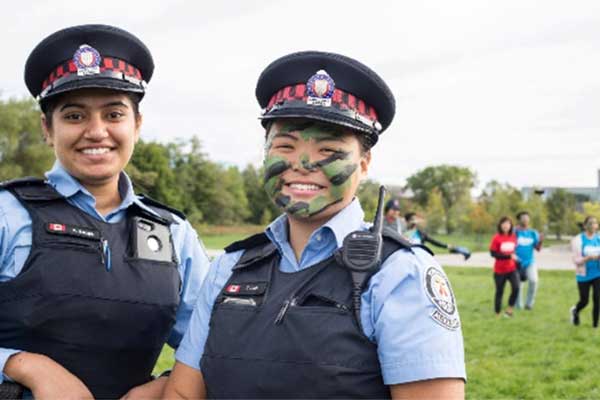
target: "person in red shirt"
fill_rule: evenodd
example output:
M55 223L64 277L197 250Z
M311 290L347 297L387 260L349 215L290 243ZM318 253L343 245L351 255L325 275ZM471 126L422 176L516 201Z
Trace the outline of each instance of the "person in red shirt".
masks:
M497 226L497 232L492 239L490 246L490 254L495 258L494 269L494 277L496 289L495 296L495 311L497 316L500 316L502 300L505 285L508 280L511 286L511 293L509 297L508 306L504 314L506 317L513 317L513 308L516 302L519 288L519 276L517 270L518 257L514 254L517 242L516 236L514 232L512 220L506 216L501 218Z

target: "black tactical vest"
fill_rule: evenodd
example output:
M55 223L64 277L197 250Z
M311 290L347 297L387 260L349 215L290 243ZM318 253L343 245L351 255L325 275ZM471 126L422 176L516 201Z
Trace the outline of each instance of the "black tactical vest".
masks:
M54 189L40 180L24 179L3 184L26 208L32 220L32 245L30 254L20 274L11 280L0 284L0 347L13 348L46 355L64 367L83 381L97 399L119 398L133 387L148 382L154 365L174 323L179 301L180 278L168 227L173 221L171 214L153 204L162 217L158 217L135 205L129 206L127 218L118 223L111 224L100 221L71 205Z
M215 301L210 323L210 330L200 365L209 398L390 398L389 388L383 383L376 345L365 336L354 317L352 299L352 281L348 269L340 264L334 256L299 272L285 273L279 270L280 255L275 246L263 233L229 246L226 251L246 250L233 269L233 274ZM397 236L384 235L383 260L395 251L411 245Z

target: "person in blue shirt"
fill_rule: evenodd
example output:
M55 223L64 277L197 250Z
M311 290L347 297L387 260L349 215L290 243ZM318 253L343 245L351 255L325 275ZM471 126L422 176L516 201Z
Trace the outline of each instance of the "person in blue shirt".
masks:
M576 272L576 278L579 294L579 302L571 308L571 322L575 325L580 325L579 312L586 307L589 301L589 293L591 288L593 291L593 300L592 321L594 329L598 327L600 312L600 237L598 234L598 222L596 218L592 216L587 216L583 222L584 232L574 237L571 242L571 246Z
M255 94L263 110L262 119L265 130L265 190L284 212L264 232L226 247L226 253L213 261L184 339L176 353L176 362L163 398L464 398L465 363L460 321L453 292L443 269L425 248L412 245L391 230L384 229L381 266L369 267L366 277L349 266L373 258L362 245L369 232L356 193L360 180L366 177L371 158L371 148L392 120L395 108L392 93L380 77L359 61L337 54L312 51L289 54L271 63L260 76Z
M528 281L526 300L524 307L527 310L532 310L538 286L538 271L535 263L534 250L540 251L542 246L543 238L537 230L530 228L530 217L528 211L521 211L516 216L518 223L515 232L517 239L517 246L515 252L518 259L518 266L522 281ZM523 287L525 286L520 284L516 304L516 308L523 308Z
M83 25L64 29L47 37L32 51L25 68L26 85L41 106L43 138L55 152L56 162L44 179L26 178L2 183L0 189L0 341L0 382L7 387L26 387L24 397L43 398L160 398L167 377L152 380L151 372L165 342L174 348L178 346L188 325L203 279L208 271L209 262L195 231L181 213L148 198L136 195L130 179L124 171L139 137L142 119L138 106L153 71L152 56L142 42L130 33L115 27L103 25Z

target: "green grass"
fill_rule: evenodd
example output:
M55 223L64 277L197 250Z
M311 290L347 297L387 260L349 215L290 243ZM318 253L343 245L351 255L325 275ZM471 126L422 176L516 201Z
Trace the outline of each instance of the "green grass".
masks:
M540 287L534 311L516 311L515 317L497 319L493 311L493 299L494 289L491 269L448 267L446 271L452 283L457 299L463 327L468 378L467 399L579 399L600 398L600 343L600 333L591 329L591 304L581 313L581 326L575 327L570 324L569 309L577 299L577 291L573 273L569 271L540 271ZM155 369L156 373L169 368L173 365L173 351L165 347ZM509 292L508 287L505 293L505 302Z
M250 235L243 234L239 234L231 233L233 234L211 235L200 235L205 247L209 249L221 250L228 245L236 241L243 239Z
M600 398L600 369L596 360L600 359L600 333L591 329L591 304L581 313L581 326L575 327L570 324L569 309L577 299L577 290L573 273L569 271L540 271L540 287L534 311L518 311L513 319L495 317L492 304L494 291L492 273L489 269L446 268L456 295L463 326L468 377L467 396L471 399L509 398L532 399L564 398L573 399Z

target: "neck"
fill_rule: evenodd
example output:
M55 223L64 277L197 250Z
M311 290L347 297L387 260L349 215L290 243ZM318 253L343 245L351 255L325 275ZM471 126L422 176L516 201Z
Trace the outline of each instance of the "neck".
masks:
M110 181L98 184L84 184L84 187L94 196L96 203L96 208L99 213L104 216L119 206L122 201L118 188L119 177Z
M307 244L312 233L320 227L326 221L320 220L314 220L316 221L301 219L297 219L288 215L288 222L289 230L288 234L289 238L289 242L295 254L297 262L299 261L303 251Z
M595 232L589 231L585 231L586 236L592 238L590 237L594 236Z

